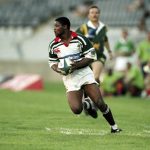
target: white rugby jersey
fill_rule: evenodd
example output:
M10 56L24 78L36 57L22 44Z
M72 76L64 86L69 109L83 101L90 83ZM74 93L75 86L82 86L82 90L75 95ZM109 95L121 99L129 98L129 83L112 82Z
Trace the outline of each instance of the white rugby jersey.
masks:
M58 63L61 60L59 59L68 58L72 60L77 61L78 61L82 59L83 57L90 58L95 60L97 59L96 56L95 50L90 42L87 38L82 35L78 34L75 32L71 31L71 39L68 45L66 43L62 42L60 38L58 37L55 38L49 45L49 63L50 67L54 64Z

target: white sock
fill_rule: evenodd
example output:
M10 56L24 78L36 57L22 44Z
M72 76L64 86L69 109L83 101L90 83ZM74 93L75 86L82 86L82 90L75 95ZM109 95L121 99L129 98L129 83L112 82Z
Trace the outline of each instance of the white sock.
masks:
M118 129L118 128L117 124L113 125L110 127L114 130Z
M87 107L88 110L90 108L90 104L86 101L83 101L86 103Z

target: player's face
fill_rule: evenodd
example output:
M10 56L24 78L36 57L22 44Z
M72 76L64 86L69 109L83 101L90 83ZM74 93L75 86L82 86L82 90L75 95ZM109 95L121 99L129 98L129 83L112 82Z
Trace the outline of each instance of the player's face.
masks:
M122 34L122 36L125 40L128 36L128 32L127 31L123 31Z
M54 32L56 37L59 37L64 34L64 25L63 27L61 23L60 25L60 23L56 21L54 24Z
M91 20L93 22L98 22L99 20L100 13L98 9L96 8L91 8L89 11L88 17L90 21Z

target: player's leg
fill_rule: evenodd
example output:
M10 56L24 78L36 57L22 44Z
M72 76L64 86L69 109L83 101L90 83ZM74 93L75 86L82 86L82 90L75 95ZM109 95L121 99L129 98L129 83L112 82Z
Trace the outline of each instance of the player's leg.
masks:
M86 115L90 115L92 117L96 119L98 116L97 109L95 107L95 103L94 105L93 101L90 101L92 100L88 97L87 97L83 99L83 108L84 112Z
M82 111L84 107L84 111L86 115L89 115L93 117L93 118L97 118L97 110L96 112L95 108L93 108L92 102L87 96L84 100L83 91L81 90L77 91L73 91L67 92L67 97L69 105L71 109L74 114L80 114Z
M113 133L122 131L121 130L120 128L119 130L115 122L111 111L107 104L105 103L101 95L101 93L97 85L95 84L87 84L89 85L85 85L84 88L84 89L86 93L91 99L102 113L104 117L107 121L111 127L111 132Z
M83 90L79 90L77 91L71 91L67 92L67 97L69 105L71 109L74 114L80 114L81 113L83 109L82 100L83 94Z
M100 84L100 78L99 80L100 76L100 75L103 69L103 63L99 61L96 61L91 64L91 65L94 75L94 77L98 84L99 82Z
M84 110L85 114L88 114L94 118L97 118L98 116L97 109L94 103L92 103L90 99L86 94L84 91L85 101L83 101ZM92 63L91 66L94 76L95 79L98 84L100 84L100 80L99 80L101 72L102 72L103 67L103 63L99 61L96 61ZM90 105L87 105L88 104Z

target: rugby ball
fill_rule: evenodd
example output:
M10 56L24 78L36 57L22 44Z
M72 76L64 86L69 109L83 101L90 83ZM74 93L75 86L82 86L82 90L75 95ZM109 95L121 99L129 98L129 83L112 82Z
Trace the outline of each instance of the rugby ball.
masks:
M58 67L64 75L66 75L70 73L71 64L71 60L68 58L64 58L59 60L61 61L58 63Z

